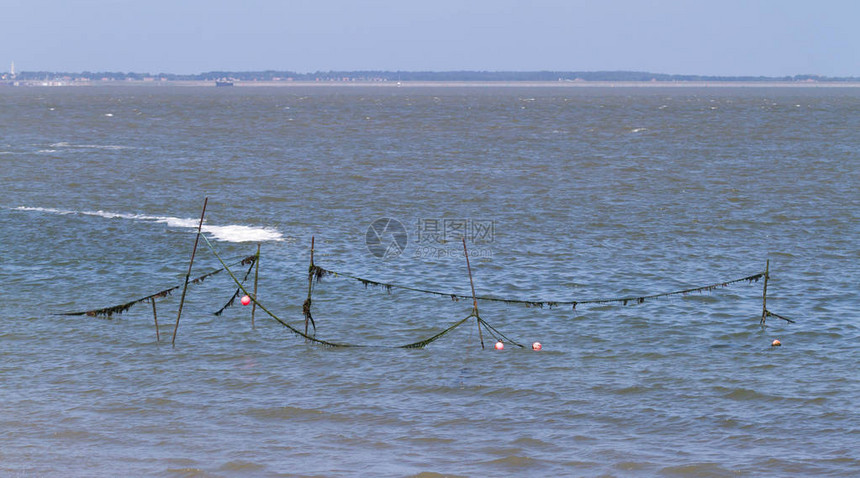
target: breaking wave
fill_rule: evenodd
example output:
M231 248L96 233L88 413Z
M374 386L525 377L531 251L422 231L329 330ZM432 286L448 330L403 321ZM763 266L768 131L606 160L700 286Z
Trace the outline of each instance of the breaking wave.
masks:
M21 206L12 209L20 211L30 211L66 215L77 215L96 216L111 219L123 219L147 222L163 223L170 227L196 229L200 220L165 216L158 216L110 212L106 211L79 211L50 208ZM211 225L204 222L202 232L209 234L216 239L225 242L252 242L283 241L284 237L280 232L272 228L247 226L243 225Z

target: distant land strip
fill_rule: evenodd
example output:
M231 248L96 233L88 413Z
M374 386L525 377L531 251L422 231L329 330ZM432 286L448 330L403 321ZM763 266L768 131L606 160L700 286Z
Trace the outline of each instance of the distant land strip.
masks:
M743 82L764 83L860 83L860 77L830 77L810 74L778 77L760 76L728 76L684 75L629 71L593 71L589 72L551 71L331 71L308 73L300 73L289 71L266 70L262 71L213 71L195 74L112 72L77 72L25 71L0 75L4 84L19 82L32 83L37 82L71 84L124 81L141 82L301 82L377 83L386 82L477 82L487 83L500 82L660 82L664 83L679 82L719 82L736 83Z

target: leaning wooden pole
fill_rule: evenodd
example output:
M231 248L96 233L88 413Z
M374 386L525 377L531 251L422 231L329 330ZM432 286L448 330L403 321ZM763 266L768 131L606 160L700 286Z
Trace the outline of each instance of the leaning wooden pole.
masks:
M305 336L307 336L308 332L310 314L311 300L313 285L314 273L313 275L314 261L314 243L316 237L312 236L311 248L310 253L310 261L308 279L309 279L308 290L308 294L306 302L305 302L307 309L305 312L305 316L304 329Z
M255 262L254 291L253 289L254 296L254 300L252 305L251 316L252 329L255 329L255 312L257 301L258 279L259 268L260 254L260 250L261 246L258 242L257 252Z
M473 313L475 316L479 334L479 337L482 349L484 349L484 343L482 335L481 322L479 314L475 290L471 270L468 253L466 246L465 236L463 240L464 253L467 265L471 288L473 301Z
M764 276L764 280L762 302L762 314L760 324L765 325L767 316L768 315L766 303L767 293L767 288L769 276L769 258L766 263L766 270Z
M180 301L177 318L172 340L172 346L175 346L175 341L178 329L178 327L185 299L189 280L195 256L198 243L202 228L202 224L204 220L206 207L208 203L208 197L205 197L204 203L193 248L188 270L185 277L184 285Z
M152 305L153 315L154 320L157 339L157 342L160 342L160 335L158 326L157 317L155 298L151 298L149 299Z

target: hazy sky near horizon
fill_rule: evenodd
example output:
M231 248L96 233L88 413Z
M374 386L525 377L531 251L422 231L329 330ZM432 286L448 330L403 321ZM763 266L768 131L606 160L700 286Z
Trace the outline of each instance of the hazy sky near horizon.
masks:
M216 70L242 71L271 69L304 72L339 70L445 71L453 70L522 71L547 70L578 71L626 70L676 74L779 76L801 74L860 77L860 0L291 0L0 0L0 72L8 70L13 60L17 71L115 71L147 73L197 73Z

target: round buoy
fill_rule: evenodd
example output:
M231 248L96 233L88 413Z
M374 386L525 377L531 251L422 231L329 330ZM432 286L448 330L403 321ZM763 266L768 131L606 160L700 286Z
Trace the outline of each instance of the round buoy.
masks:
M242 297L241 300L242 305L246 306L250 304L251 302L251 298L247 295L246 295Z
M533 350L538 351L542 349L542 346L540 342L534 342L532 345Z
M498 350L503 350L504 348L504 344L502 341L498 341L495 345L495 349Z
M781 346L781 342L777 339L776 339L771 343L772 347Z

